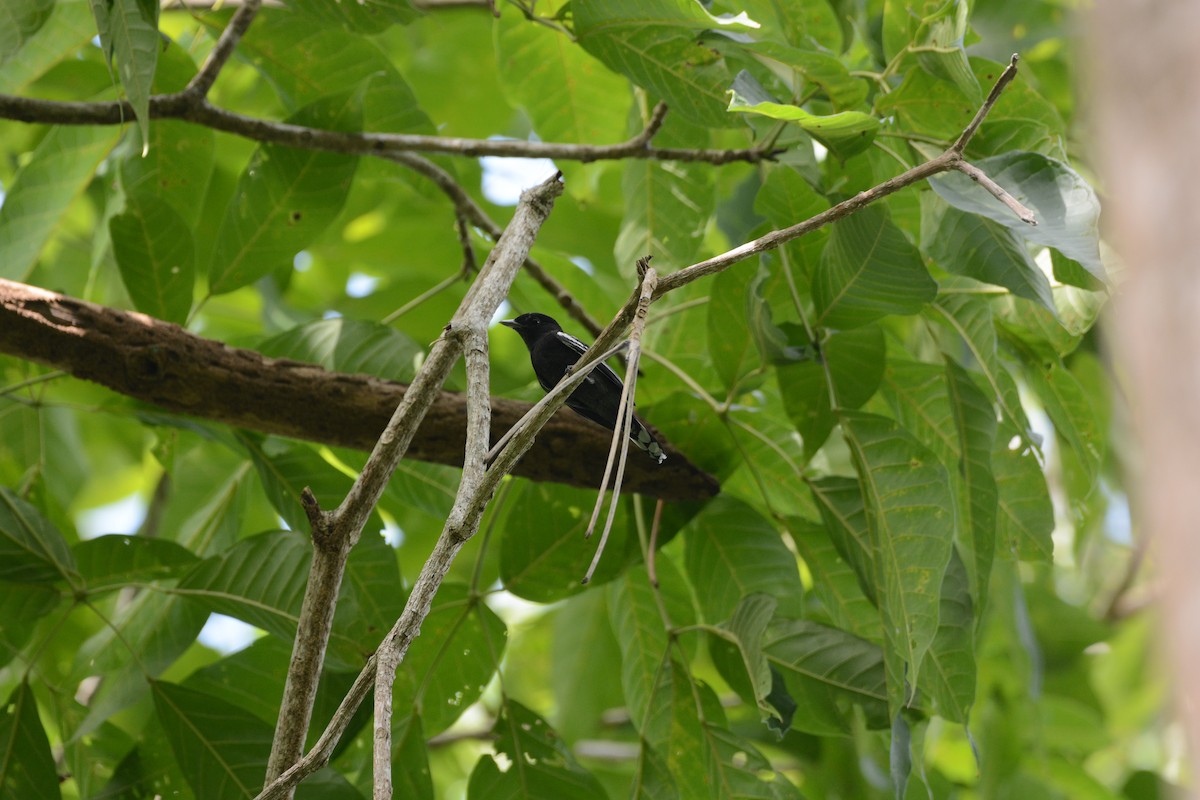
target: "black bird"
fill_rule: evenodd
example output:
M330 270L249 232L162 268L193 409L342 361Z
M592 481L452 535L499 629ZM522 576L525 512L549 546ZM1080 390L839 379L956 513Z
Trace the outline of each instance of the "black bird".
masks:
M521 336L530 353L531 362L539 384L547 392L561 381L569 367L573 366L588 349L584 343L564 331L553 318L539 313L526 313L512 320L504 320L499 323L513 329ZM582 416L610 430L615 430L617 422L623 383L613 370L601 362L567 398L566 405ZM629 434L631 441L660 463L667 458L661 446L636 416L632 416Z

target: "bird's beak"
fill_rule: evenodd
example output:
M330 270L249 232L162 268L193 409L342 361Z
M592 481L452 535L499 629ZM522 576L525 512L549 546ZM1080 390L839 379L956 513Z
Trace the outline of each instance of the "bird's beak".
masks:
M515 330L519 330L520 326L515 320L500 320L498 324L511 328Z

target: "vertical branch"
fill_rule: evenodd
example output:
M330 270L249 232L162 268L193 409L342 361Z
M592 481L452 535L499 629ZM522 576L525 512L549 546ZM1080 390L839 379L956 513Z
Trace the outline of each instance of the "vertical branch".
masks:
M513 218L447 328L435 344L342 504L332 512L322 512L310 492L305 495L305 508L312 526L314 556L268 768L267 789L272 797L290 797L291 788L313 770L319 758L305 759L306 769L290 769L301 757L346 561L367 520L451 368L465 348L482 351L486 362L486 326L502 301L562 188L558 174L524 193ZM385 643L392 640L401 624L410 639L418 631L441 580L465 538L444 547L445 531L411 595L404 614ZM480 446L478 435L467 445L482 448L482 454L467 453L463 480L459 494L481 483L482 461L487 451L486 434ZM470 425L489 417L485 369L483 376L484 408L469 413ZM365 696L369 683L354 686ZM397 659L402 658L407 642L398 652ZM455 521L453 514L446 527Z

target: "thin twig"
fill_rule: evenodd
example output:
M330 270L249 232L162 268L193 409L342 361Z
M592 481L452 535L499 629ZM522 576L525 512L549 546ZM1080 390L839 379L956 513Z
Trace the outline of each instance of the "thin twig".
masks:
M231 18L201 68L184 89L182 93L198 101L203 100L211 89L218 75L233 53L236 47L252 23L261 5L261 0L243 0L241 5Z
M585 585L590 581L600 561L613 525L626 465L630 438L628 434L632 427L634 390L636 383L641 341L644 330L646 317L657 280L657 273L649 264L650 256L639 259L638 270L642 277L638 308L631 331L626 376L619 408L623 411L621 421L614 432L614 445L618 437L621 442L621 450L612 492L608 516L594 556L582 581ZM607 468L602 483L596 509L587 532L589 536L595 523L596 515L604 496L604 490L609 472ZM610 451L610 467L612 457Z
M982 186L1003 203L1022 221L1032 226L1038 225L1035 214L1021 203L1006 190L992 179L981 169L965 161L959 161L954 168L963 173Z
M665 504L661 497L656 503L655 511L652 523L646 560L649 580L653 587L658 588L659 584L656 569L656 561L657 541L660 529L662 513Z
M984 120L990 112L1007 86L1016 78L1018 66L1019 55L1014 53L1011 57L1010 62L999 77L986 98L971 121L962 132L949 150L962 154Z

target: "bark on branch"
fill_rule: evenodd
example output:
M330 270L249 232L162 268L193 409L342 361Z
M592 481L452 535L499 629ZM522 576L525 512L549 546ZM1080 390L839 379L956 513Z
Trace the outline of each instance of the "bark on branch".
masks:
M408 388L403 384L374 377L333 372L296 361L267 358L254 351L233 348L141 314L113 309L12 281L0 280L0 352L51 366L166 410L272 434L363 450L370 450ZM541 431L531 452L513 473L531 479L595 488L600 483L609 433L565 409ZM467 418L465 394L442 391L407 453L407 458L461 467ZM673 500L699 500L716 494L717 482L664 442L670 458L660 466L634 459L626 482L632 491ZM492 435L497 441L531 406L526 403L493 397Z

